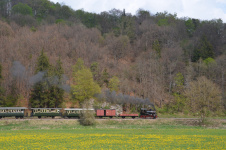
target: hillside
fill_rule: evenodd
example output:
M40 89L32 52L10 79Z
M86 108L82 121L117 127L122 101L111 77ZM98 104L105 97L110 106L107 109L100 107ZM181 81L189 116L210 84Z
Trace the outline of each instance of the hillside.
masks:
M73 67L80 57L84 62L84 65L92 71L95 80L102 89L110 89L108 82L115 76L119 79L119 88L117 93L124 93L124 100L130 96L138 97L138 99L147 99L165 111L190 113L200 110L199 105L206 105L211 113L226 107L225 95L226 47L226 24L219 19L214 19L209 21L190 18L178 18L176 14L171 14L164 12L153 14L142 9L138 10L136 15L132 15L124 10L119 10L115 9L98 14L86 12L82 10L73 10L68 6L53 3L48 0L3 0L0 4L0 65L0 81L1 85L0 96L0 106L12 106L29 105L32 91L34 87L29 83L32 77L36 75L37 63L42 50L49 59L49 63L53 66L57 66L57 60L60 58L66 79L66 85L74 85L73 76L74 78ZM202 82L209 87L215 87L217 88L204 90L209 93L211 98L203 99L203 101L208 101L208 104L203 104L195 99L197 91L192 91L197 84L201 87ZM65 102L70 102L74 98L66 91L61 100Z

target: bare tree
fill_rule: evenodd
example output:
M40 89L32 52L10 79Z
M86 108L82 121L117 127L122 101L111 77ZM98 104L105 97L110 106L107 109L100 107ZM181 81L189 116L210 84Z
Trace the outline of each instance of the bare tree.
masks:
M187 102L189 107L192 112L190 113L193 113L198 112L202 123L204 123L208 111L216 112L222 110L221 99L221 93L219 87L211 81L206 78L207 77L202 76L197 79L197 81L194 81L190 83L188 88L185 90L185 94L187 98Z

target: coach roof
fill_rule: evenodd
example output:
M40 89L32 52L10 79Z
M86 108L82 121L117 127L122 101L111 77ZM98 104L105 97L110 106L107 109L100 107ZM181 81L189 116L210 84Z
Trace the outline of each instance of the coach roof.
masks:
M16 110L21 109L28 109L25 107L0 107L1 110L10 109Z

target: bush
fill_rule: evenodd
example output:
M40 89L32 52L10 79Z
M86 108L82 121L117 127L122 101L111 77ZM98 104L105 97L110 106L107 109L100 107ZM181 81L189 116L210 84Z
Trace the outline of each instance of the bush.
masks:
M83 110L80 115L80 124L86 126L90 126L95 125L96 121L95 123L95 115L94 110L91 110L89 109L91 105L89 102L90 101L85 101L83 104Z
M84 110L80 115L80 124L86 126L90 126L95 125L96 121L95 123L95 119L94 112L90 110Z

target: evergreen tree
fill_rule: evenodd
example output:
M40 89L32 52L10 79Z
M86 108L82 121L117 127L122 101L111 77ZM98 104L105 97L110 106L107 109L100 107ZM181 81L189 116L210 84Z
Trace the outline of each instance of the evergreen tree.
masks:
M93 75L94 80L100 85L98 86L102 86L103 84L101 79L101 75L99 67L99 64L97 62L93 62L95 63L92 63L90 69Z
M63 79L64 69L63 71L62 63L60 59L60 57L57 61L54 72L54 76L52 76L55 81L54 81L55 83L51 86L50 91L50 93L49 98L51 99L50 104L51 107L58 107L62 104L63 100L64 90L61 88L60 87L63 83L64 82Z
M44 77L43 75L42 80L34 84L34 86L30 96L30 99L31 107L37 107L41 108L50 107L50 103L51 99L49 99L50 88L49 84L50 85L48 78L51 74L52 71L51 66L50 66L48 57L45 55L43 49L41 52L41 55L39 56L37 65L35 73L44 72Z
M214 58L213 46L211 44L207 39L206 36L203 36L201 39L200 43L195 49L193 53L193 62L195 62L199 60L201 57L204 60L210 57L210 58Z
M44 51L42 48L41 54L38 59L37 65L35 73L46 71L48 70L50 66L48 58L44 52Z
M106 86L108 86L109 80L109 73L108 73L106 68L105 68L102 74L101 80L102 79L101 85L103 85L105 82Z
M90 69L93 75L95 81L96 80L98 79L99 71L98 63L97 62L93 62L95 63L92 63Z

